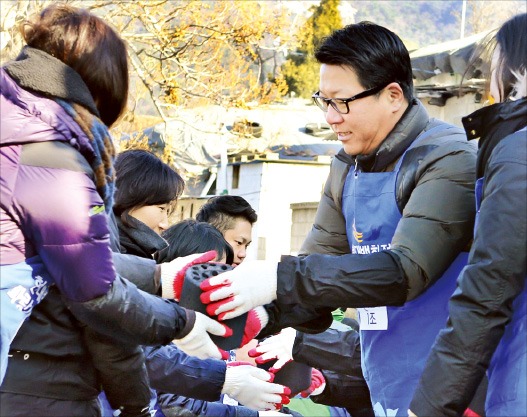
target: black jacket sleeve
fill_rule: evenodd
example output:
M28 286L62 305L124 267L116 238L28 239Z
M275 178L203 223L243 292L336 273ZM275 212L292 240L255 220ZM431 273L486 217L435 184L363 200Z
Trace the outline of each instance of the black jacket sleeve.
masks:
M64 298L67 305L77 318L97 331L114 337L126 343L148 345L164 345L169 343L174 339L183 338L192 328L195 321L195 312L180 307L175 301L163 299L146 293L140 290L133 284L117 275L110 290L104 295L88 302L74 302ZM100 320L103 316L107 320ZM142 308L136 308L140 304Z
M372 408L369 389L362 376L342 374L327 370L321 370L326 382L326 386L323 392L319 395L310 397L314 402L327 405L346 408L350 415L354 417L373 417L374 413Z
M142 258L137 256L118 253L113 252L113 260L114 266L118 274L134 284L141 290L157 296L160 288L160 272L158 271L159 267L153 259Z
M298 332L295 341L293 348L293 356L294 360L305 363L315 368L333 371L351 375L356 374L362 375L361 365L360 334L354 330L342 331L330 328L322 333L316 334L309 334Z
M278 266L278 276L277 301L283 304L302 304L313 308L366 307L384 305L398 306L403 304L406 300L407 281L399 263L398 257L393 255L389 250L369 255L350 255L334 256L315 254L302 258L284 256Z

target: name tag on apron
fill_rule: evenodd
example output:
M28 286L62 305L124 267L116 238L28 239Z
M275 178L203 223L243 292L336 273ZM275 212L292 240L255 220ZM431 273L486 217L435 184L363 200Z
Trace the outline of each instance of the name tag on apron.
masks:
M360 325L360 330L388 330L388 324L387 307L373 307L371 308L359 308L358 310Z

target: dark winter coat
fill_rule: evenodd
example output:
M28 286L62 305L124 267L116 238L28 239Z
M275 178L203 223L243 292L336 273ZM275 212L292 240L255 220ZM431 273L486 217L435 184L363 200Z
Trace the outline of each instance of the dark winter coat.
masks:
M481 109L462 119L469 138L480 137L477 170L477 176L485 178L481 209L467 266L458 280L458 287L449 304L450 317L445 330L441 332L431 353L410 407L413 412L420 416L436 415L455 416L462 413L484 374L514 312L512 303L524 289L526 284L527 262L527 149L527 97L517 101L498 104Z
M314 225L300 252L313 254L305 258L283 257L278 266L277 299L269 309L270 323L263 334L288 326L295 326L300 330L318 332L328 327L331 322L331 310L337 307L399 306L422 293L440 277L461 251L467 250L471 237L474 218L474 177L476 157L476 146L468 140L461 129L430 118L422 105L414 99L404 115L376 152L366 156L353 157L341 152L333 159L328 179L317 212ZM391 171L403 153L421 133L439 125L444 124L446 129L440 129L421 141L404 156L396 184L396 201L402 215L391 244L391 249L367 255L351 254L347 237L344 216L341 210L342 191L349 169L356 164L363 172L380 172ZM335 291L336 282L342 290ZM337 257L326 254L343 254Z

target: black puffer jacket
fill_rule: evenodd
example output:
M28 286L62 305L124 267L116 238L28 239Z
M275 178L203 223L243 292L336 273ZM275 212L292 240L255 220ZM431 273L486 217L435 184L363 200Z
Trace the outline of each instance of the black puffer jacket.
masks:
M450 317L446 329L439 334L424 371L410 407L413 412L420 416L456 416L461 414L472 396L485 372L510 320L514 314L513 302L526 286L527 261L527 145L527 97L517 101L498 104L481 109L463 119L469 137L480 137L478 159L478 177L485 177L480 214L468 263L458 281L458 287L449 304ZM510 398L514 398L514 392L509 392ZM517 394L526 396L525 392Z
M404 115L376 152L355 158L341 152L332 162L331 169L317 213L314 225L301 251L312 255L303 258L284 256L278 266L277 301L269 308L270 322L265 331L271 333L282 327L295 326L301 330L321 331L330 324L330 313L333 308L342 307L399 306L419 295L440 277L461 251L467 250L471 238L474 219L474 177L476 157L476 144L468 142L463 130L430 118L423 106L417 101L413 101ZM341 209L342 191L349 168L356 163L364 172L383 172L392 170L400 157L421 133L441 124L445 126L421 141L405 155L396 184L396 200L402 214L389 250L367 255L351 254L346 236L345 221ZM325 254L344 254L336 257Z

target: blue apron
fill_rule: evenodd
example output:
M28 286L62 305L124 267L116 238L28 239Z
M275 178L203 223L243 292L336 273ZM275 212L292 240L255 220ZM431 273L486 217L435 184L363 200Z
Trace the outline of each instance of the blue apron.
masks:
M359 309L363 373L370 390L373 408L376 416L407 416L409 405L431 348L439 331L446 325L448 314L448 302L455 289L457 277L467 262L468 253L461 253L438 281L417 298L400 307L383 307ZM389 249L394 234L401 217L396 201L395 187L397 178L404 155L402 155L393 172L369 173L362 172L356 168L348 173L343 190L343 212L346 222L346 230L350 247L352 253L365 255ZM416 139L410 148L434 131L444 126L440 125L424 133Z
M492 358L487 372L489 381L485 408L487 416L527 416L527 325L526 321L527 313L527 285L523 290L513 302L513 316L510 323L506 326L505 331ZM484 178L479 178L476 184L476 228L478 224L484 182Z
M25 320L29 317L34 307L47 295L49 286L52 281L48 273L39 256L34 256L20 263L0 266L0 383L1 385L6 372L8 360L8 355L11 343Z

